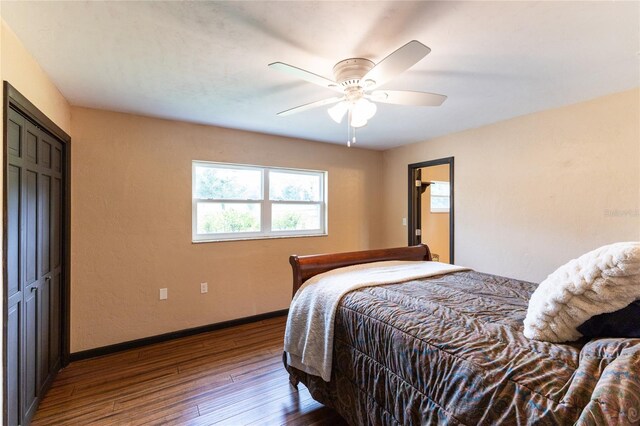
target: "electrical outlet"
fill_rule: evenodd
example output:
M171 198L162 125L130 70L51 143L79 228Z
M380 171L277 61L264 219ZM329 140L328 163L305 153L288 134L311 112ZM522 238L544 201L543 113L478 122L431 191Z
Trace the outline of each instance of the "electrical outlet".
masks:
M201 294L208 293L208 283L206 282L201 282L200 285L200 290Z
M168 289L166 288L161 288L159 294L160 301L161 300L166 300L168 297Z
M403 226L407 226L407 218L402 218L402 224Z

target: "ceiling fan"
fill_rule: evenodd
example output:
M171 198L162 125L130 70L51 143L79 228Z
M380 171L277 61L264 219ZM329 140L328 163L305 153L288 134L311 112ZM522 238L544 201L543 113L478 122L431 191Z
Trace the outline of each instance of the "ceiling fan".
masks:
M439 106L446 100L446 96L437 94L413 91L383 90L375 90L379 87L408 69L430 53L431 49L418 41L413 40L398 49L376 64L369 59L361 58L351 58L340 61L333 67L334 81L294 66L280 62L270 63L269 67L292 75L303 80L322 86L339 93L340 95L298 106L278 113L280 117L327 105L336 104L327 110L333 120L340 124L347 114L348 133L348 146L356 142L355 135L355 129L365 126L370 118L375 114L377 109L375 102L391 104L419 106Z

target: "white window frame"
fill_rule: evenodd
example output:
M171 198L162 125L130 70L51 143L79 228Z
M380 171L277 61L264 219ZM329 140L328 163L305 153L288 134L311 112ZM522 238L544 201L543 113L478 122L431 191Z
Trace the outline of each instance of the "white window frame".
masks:
M451 204L450 197L451 192L450 187L450 182L444 181L433 181L431 186L430 197L430 213L449 213ZM447 196L441 195L433 195L433 186L436 184L447 184L449 188L449 192ZM444 208L434 207L433 199L435 198L441 199L446 198L448 201L448 206L450 207Z
M192 243L261 239L322 236L328 235L328 210L327 205L328 171L262 166L242 164L213 162L192 160ZM233 199L204 199L195 197L196 175L196 167L204 167L255 170L261 171L262 183L262 199L251 200ZM261 205L260 232L242 232L198 234L197 229L197 203L208 203L230 203L248 204L253 203ZM289 172L299 174L305 174L320 177L320 187L321 201L286 201L269 199L269 177L271 171L278 172ZM320 228L315 229L275 231L271 230L272 204L311 205L318 205L320 210Z

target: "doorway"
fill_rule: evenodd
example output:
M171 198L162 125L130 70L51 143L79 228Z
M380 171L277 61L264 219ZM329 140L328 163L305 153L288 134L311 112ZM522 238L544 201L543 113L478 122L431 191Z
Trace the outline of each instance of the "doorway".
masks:
M428 245L434 259L444 263L454 263L454 157L437 159L408 165L408 181L409 185L408 210L409 214L408 229L408 245L424 244Z
M59 370L68 363L69 339L69 205L70 137L6 81L4 87L4 109L3 162L4 166L3 289L3 351L4 402L3 424L12 425L29 424L41 400Z

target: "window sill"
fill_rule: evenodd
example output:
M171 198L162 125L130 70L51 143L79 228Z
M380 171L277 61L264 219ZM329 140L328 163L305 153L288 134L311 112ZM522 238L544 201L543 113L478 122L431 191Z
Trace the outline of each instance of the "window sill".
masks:
M192 244L210 243L233 242L241 241L262 240L282 239L299 238L322 237L327 237L329 233L324 233L322 234L314 234L292 235L263 236L246 237L232 238L218 239L196 240L192 240Z

